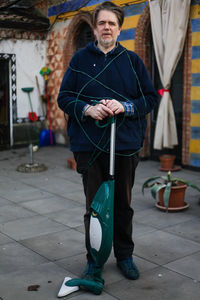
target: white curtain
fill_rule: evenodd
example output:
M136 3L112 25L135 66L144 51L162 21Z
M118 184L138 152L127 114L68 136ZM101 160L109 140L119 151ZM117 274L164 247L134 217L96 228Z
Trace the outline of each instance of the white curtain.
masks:
M149 2L152 33L156 59L159 71L160 78L163 86L161 93L162 96L158 112L154 140L154 149L171 148L178 144L177 133L175 118L170 91L170 85L172 77L183 50L188 23L190 8L190 0L151 0ZM172 100L176 103L176 98Z

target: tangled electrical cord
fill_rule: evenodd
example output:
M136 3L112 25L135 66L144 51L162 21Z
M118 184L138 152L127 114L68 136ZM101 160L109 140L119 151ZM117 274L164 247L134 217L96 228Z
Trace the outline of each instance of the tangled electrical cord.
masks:
M136 78L139 88L141 94L146 108L146 100L142 90L140 82L136 72L134 69L128 50L124 49L108 63L106 65L95 77L90 76L90 75L83 71L75 69L71 65L67 66L74 72L79 73L88 77L89 79L82 87L79 92L70 91L66 90L60 91L60 93L71 93L76 95L76 99L69 102L64 108L64 112L66 112L68 107L72 104L74 104L74 112L75 118L78 124L91 144L94 146L94 150L91 156L85 169L86 172L88 168L102 152L109 153L109 150L105 150L110 141L109 137L104 145L105 146L100 146L103 139L107 131L108 127L110 123L109 119L104 125L100 125L99 121L94 122L97 126L103 129L102 135L98 142L99 143L95 143L85 130L81 123L83 121L83 117L80 121L77 115L77 105L79 101L85 103L84 101L79 99L82 96L89 98L91 98L92 105L103 104L99 101L103 98L101 97L93 97L86 95L82 94L85 88L93 81L97 82L99 84L103 87L119 96L127 102L130 100L123 95L114 90L100 81L99 82L98 78L110 65L115 60L125 52L128 58L131 68ZM120 153L116 152L115 155L121 156L125 156L129 157L141 151L141 147L140 149L129 154ZM135 112L136 111L138 119L140 130L142 133L142 126L139 113L137 107L133 103ZM125 119L125 115L123 115L122 121L118 124L116 130L122 125ZM112 99L107 97L106 99Z

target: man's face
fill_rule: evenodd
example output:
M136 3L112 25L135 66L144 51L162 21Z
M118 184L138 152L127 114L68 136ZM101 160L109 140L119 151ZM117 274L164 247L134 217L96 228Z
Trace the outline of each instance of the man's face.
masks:
M96 26L94 29L94 35L95 35L99 45L103 48L106 49L114 47L121 30L119 26L117 16L113 12L105 10L101 10L98 15L97 20Z

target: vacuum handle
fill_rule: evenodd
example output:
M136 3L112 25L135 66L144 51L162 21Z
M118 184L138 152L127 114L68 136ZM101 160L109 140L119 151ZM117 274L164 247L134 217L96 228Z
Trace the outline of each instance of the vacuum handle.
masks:
M109 175L112 177L114 177L115 157L115 148L116 132L116 120L114 117L111 124L111 129L110 146L110 160Z

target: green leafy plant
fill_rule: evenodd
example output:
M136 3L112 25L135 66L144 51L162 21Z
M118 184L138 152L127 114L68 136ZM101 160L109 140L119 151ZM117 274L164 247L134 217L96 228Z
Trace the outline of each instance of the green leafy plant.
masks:
M166 209L168 212L169 200L170 196L172 187L175 186L180 186L181 184L186 185L195 189L199 191L200 193L200 188L189 181L178 178L173 178L171 173L170 170L166 176L155 176L148 179L143 183L142 189L142 193L144 194L144 190L145 188L149 188L151 189L151 193L154 199L156 199L158 192L162 189L164 189L163 198Z

